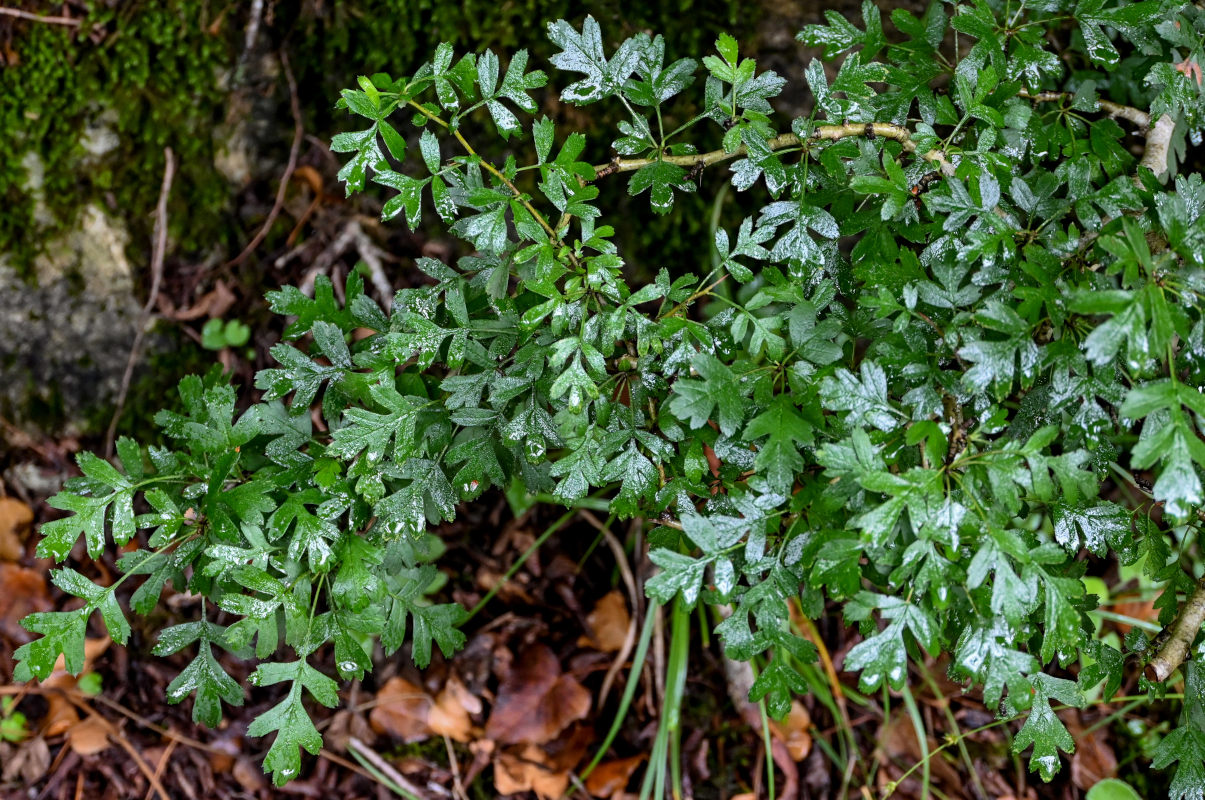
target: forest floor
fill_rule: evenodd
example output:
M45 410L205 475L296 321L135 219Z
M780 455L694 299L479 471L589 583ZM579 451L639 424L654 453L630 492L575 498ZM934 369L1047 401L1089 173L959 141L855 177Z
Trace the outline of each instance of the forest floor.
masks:
M640 524L606 525L606 515L583 511L566 516L540 505L515 518L501 494L483 498L437 531L447 550L439 562L447 580L437 594L477 611L463 627L467 647L419 673L403 650L360 681L343 684L340 709L312 708L327 745L299 779L276 790L258 765L270 742L245 736L250 719L280 699L272 689L251 689L244 706L226 709L221 729L206 729L190 721L191 700L169 706L164 689L191 657L183 653L165 660L150 655L154 634L136 626L128 648L112 645L100 635L89 640L86 671L79 679L60 672L38 685L12 683L12 651L30 638L18 621L32 611L68 608L79 601L58 591L46 580L50 562L34 558L35 525L58 514L38 496L0 498L0 798L47 799L164 797L215 800L285 796L480 798L511 794L528 797L629 798L639 793L665 697L667 621L647 608L641 585L654 569L643 554ZM743 665L727 662L710 630L716 621L694 615L679 734L681 781L686 796L700 798L1072 798L1119 770L1135 747L1127 735L1117 738L1131 708L1121 702L1059 712L1076 739L1076 751L1054 784L1037 786L1009 745L1017 723L1002 722L975 697L946 679L941 662L915 667L905 695L861 695L854 676L840 672L843 655L861 638L834 613L814 623L798 615L792 623L821 649L811 694L799 698L786 722L768 721L742 697ZM76 442L27 441L45 484L72 475L70 453ZM197 597L171 594L151 623L157 628L192 618ZM647 617L654 628L647 658L633 670L633 650ZM117 575L111 555L91 566L74 565L102 584ZM222 666L246 685L247 665L228 657ZM1133 616L1151 615L1147 606L1122 609Z

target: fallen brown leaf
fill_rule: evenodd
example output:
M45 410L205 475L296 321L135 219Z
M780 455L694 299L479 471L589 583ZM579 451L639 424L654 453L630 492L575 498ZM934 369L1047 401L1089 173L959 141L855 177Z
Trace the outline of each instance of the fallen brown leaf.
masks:
M377 704L370 712L369 721L374 731L379 734L386 734L407 743L422 741L430 737L432 732L428 722L431 700L422 689L399 677L392 677L378 691Z
M44 573L0 560L0 634L21 644L29 641L32 637L20 624L20 620L30 613L40 611L50 611L53 606L49 598L47 581Z
M14 498L0 497L0 561L17 561L23 556L22 541L26 534L33 519L33 513L26 504ZM1 587L4 581L0 580Z
M112 725L101 717L95 714L88 717L72 727L68 733L68 743L72 750L81 756L89 756L102 752L112 746L108 736L113 730Z
M44 778L51 761L49 748L43 736L37 736L22 743L18 746L14 755L5 761L0 778L5 784L19 779L27 785L31 785Z
M810 734L811 722L810 716L805 708L798 700L794 700L788 717L781 722L774 720L770 721L771 733L785 744L792 759L797 762L803 761L811 751L812 745L812 738Z
M468 742L472 738L473 726L471 715L480 714L482 710L481 700L470 692L456 675L452 675L428 710L427 724L435 735L445 735L459 742Z
M1073 783L1082 790L1086 791L1104 779L1116 777L1118 769L1118 762L1113 749L1107 741L1107 731L1101 728L1087 733L1078 719L1069 720L1068 728L1075 742L1075 750L1071 758L1071 775Z
M579 637L578 645L592 648L604 652L615 652L621 649L626 638L630 622L630 617L622 592L613 590L601 598L587 617L590 635Z
M603 762L588 776L586 783L586 788L592 796L603 798L609 798L617 793L625 790L632 774L645 759L644 754L634 757Z
M554 652L544 645L533 645L520 656L499 688L497 697L486 725L485 736L503 744L542 744L555 738L573 722L585 718L590 708L590 694L573 676L562 674Z
M560 798L565 796L570 781L568 771L554 771L535 761L544 754L536 747L528 746L520 756L505 751L498 754L494 761L494 779L496 792L501 795L515 794L532 790L541 798Z
M268 788L262 768L253 760L247 756L239 756L233 768L232 775L245 792L256 795Z

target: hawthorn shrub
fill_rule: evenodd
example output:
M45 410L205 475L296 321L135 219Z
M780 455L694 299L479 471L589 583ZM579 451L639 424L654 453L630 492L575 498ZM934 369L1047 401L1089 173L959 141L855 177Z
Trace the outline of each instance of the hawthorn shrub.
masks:
M44 525L38 553L64 561L82 534L90 559L139 537L112 586L98 586L68 566L54 572L55 585L85 601L77 610L30 615L25 625L43 636L18 650L18 678L46 677L60 654L78 672L91 614L121 643L131 630L115 592L135 575L130 611L152 613L166 584L202 596L199 619L162 630L156 654L196 649L196 659L167 689L171 703L193 695L193 718L211 726L245 694L214 657L215 646L256 662L253 685L288 684L288 695L249 727L252 737L276 733L264 766L283 784L322 743L302 699L336 705L338 682L309 663L330 642L340 679L370 671L375 640L388 656L407 643L418 666L463 644L461 608L425 599L436 573L432 527L495 486L524 503L606 501L613 516L649 520L650 599L682 611L701 602L723 607L717 631L728 657L760 665L750 696L781 716L806 685L797 668L817 652L789 626L789 600L815 619L833 602L864 636L843 660L865 691L905 688L911 661L948 654L949 674L1005 717L1025 718L1012 744L1047 781L1075 744L1052 707L1112 698L1127 677L1153 699L1183 681L1182 721L1156 748L1155 767L1176 766L1171 795L1200 798L1205 790L1205 675L1196 660L1205 596L1199 585L1205 409L1205 183L1179 168L1205 122L1201 66L1205 10L1176 0L981 1L931 4L923 16L864 3L859 26L836 14L798 34L840 68L813 61L803 75L814 102L810 116L780 121L770 104L787 81L744 57L727 34L703 60L667 57L661 37L635 36L607 54L596 22L549 24L562 102L623 106L611 162L588 164L582 134L558 129L530 96L549 80L519 50L503 68L494 52L456 56L446 43L412 77L366 76L338 102L365 127L335 137L349 194L374 183L391 190L382 215L418 225L426 205L474 252L452 264L420 258L427 285L400 291L384 311L351 272L342 298L320 277L310 298L291 286L268 295L274 311L293 319L273 353L280 366L257 375L261 399L236 416L236 390L217 372L180 383L186 413L157 416L174 449L119 442L120 468L90 454L52 506L75 513ZM677 196L725 180L763 205L730 230L718 226L693 263L665 265L644 285L630 285L603 212L599 185L620 180L665 215ZM1159 588L1160 636L1102 634L1091 575L1137 575ZM472 141L497 134L515 148L502 164L481 159Z

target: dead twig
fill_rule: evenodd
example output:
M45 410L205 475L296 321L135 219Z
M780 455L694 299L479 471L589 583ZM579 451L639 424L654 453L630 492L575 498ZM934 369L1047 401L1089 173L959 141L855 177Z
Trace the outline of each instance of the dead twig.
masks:
M149 296L141 311L138 327L131 348L121 383L114 413L109 424L105 440L105 459L112 458L117 425L124 410L134 368L140 355L142 342L151 319L161 285L167 240L167 200L170 193L176 165L173 150L169 147L164 147L165 165L157 206L151 267L152 278Z
M391 257L374 243L365 231L358 220L352 219L342 229L332 242L313 260L312 265L305 275L298 289L303 293L311 296L316 277L321 274L328 274L336 259L342 256L349 248L353 248L369 268L369 279L387 311L391 308L394 292L385 272L383 262ZM287 254L275 262L277 267L283 266L294 254Z
M1167 638L1146 667L1145 674L1150 681L1166 681L1177 668L1186 660L1191 646L1205 619L1205 579L1199 581L1194 592L1186 601L1175 621L1167 631Z
M81 25L81 20L64 16L44 16L17 9L5 7L0 7L0 16L8 16L41 23L77 27Z
M289 63L287 52L280 50L280 59L290 94L290 105L294 123L294 134L286 167L279 184L273 206L263 224L251 241L235 258L225 264L225 268L236 266L242 263L265 239L283 207L287 187L296 167L304 132L297 84Z
M606 674L599 693L598 707L603 706L611 688L635 646L637 634L638 597L636 583L623 546L611 531L609 526L602 522L588 510L582 510L581 515L589 524L599 530L614 556L628 595L632 611L623 643Z

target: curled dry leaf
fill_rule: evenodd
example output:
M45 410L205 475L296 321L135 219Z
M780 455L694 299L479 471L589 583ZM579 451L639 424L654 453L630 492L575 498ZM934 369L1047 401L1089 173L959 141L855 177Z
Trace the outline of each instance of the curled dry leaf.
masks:
M632 757L603 762L590 774L586 782L586 788L592 796L600 798L609 798L625 790L632 775L639 766L645 759L644 754Z
M495 790L502 795L523 791L533 791L542 798L559 798L565 796L570 782L570 772L584 757L593 734L588 726L578 725L545 746L526 745L506 751L500 751L494 762L495 770Z
M0 497L0 561L18 561L23 555L22 542L28 532L33 519L32 510L24 503L14 498ZM0 587L5 583L0 580Z
M630 623L630 616L622 593L616 589L601 598L587 617L590 635L579 637L578 645L592 648L604 652L615 652L621 649L625 640Z
M470 692L456 675L452 675L429 708L427 723L434 734L447 736L459 742L468 742L472 738L473 730L471 715L481 714L482 708L481 700Z
M590 708L590 694L574 677L562 673L555 654L545 645L533 645L520 656L501 685L485 729L487 737L504 744L542 744L555 738L572 723L585 718Z
M5 784L19 780L27 785L31 785L45 777L51 761L51 753L43 736L37 736L21 743L12 757L4 762L0 778Z
M529 747L520 755L504 752L498 754L494 761L494 788L498 795L507 795L533 791L541 798L560 798L564 796L569 786L569 777L567 772L552 771L533 759L544 755L538 747Z
M453 674L436 698L432 698L420 688L399 677L392 678L378 691L377 704L370 714L370 724L375 732L389 735L408 743L425 740L431 736L447 736L457 741L468 742L473 738L474 730L471 716L482 712L482 702Z

